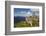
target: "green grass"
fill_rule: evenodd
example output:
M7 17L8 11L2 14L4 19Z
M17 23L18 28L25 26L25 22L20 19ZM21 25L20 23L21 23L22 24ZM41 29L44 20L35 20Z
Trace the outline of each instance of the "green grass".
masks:
M35 27L39 26L39 20L36 21L36 19L35 21L33 17L32 20L32 26L28 23L25 21L15 22L14 27Z
M15 24L14 27L32 27L30 25L25 22L27 21L22 21L20 22Z

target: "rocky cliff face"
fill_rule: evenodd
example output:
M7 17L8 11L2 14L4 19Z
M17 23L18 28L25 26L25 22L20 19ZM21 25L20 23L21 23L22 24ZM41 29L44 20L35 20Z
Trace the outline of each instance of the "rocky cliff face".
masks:
M29 25L33 26L31 25L36 24L36 22L39 22L39 17L37 16L29 16L27 18L26 16L26 21ZM35 23L34 24L34 22L35 22Z
M31 17L29 16L27 17L26 18L26 22L30 25L32 26L32 15Z

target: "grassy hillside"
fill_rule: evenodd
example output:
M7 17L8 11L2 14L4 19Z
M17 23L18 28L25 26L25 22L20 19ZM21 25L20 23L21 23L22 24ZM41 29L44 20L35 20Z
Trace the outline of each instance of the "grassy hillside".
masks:
M26 20L22 21L18 21L14 23L14 27L36 27L39 26L39 18L33 17L30 16L31 19L32 17L32 26L28 23L27 24ZM36 21L36 19L37 19L37 20Z

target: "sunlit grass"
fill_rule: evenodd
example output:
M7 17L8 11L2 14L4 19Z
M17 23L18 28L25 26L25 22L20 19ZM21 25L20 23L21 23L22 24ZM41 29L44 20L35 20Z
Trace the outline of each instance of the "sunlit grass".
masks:
M33 19L35 18L32 18L32 26L28 23L25 21L15 22L14 27L38 27L39 25L39 18L36 22L36 20Z

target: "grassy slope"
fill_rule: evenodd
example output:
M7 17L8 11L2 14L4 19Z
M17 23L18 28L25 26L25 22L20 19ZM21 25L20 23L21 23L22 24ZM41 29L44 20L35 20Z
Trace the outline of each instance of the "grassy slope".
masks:
M34 27L39 26L39 21L37 21L32 18L32 26L29 24L25 22L27 21L22 21L15 24L14 23L14 27Z

